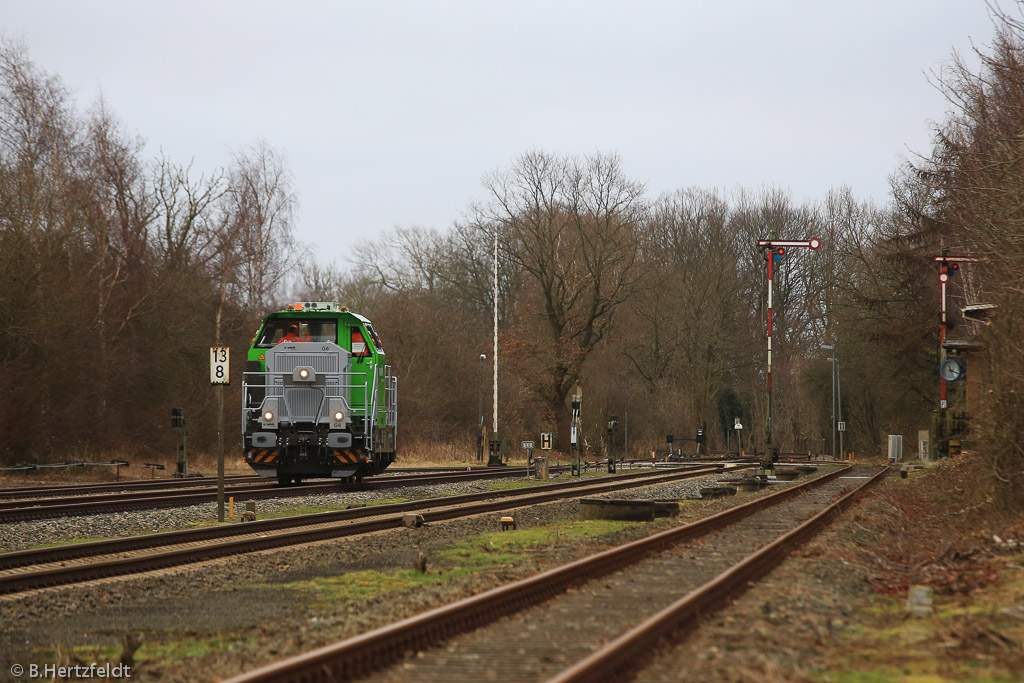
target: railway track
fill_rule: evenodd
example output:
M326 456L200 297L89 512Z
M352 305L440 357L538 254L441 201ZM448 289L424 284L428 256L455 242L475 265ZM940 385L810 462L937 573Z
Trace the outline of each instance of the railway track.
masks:
M167 478L133 481L43 486L31 486L0 488L0 499L8 500L26 498L41 498L74 495L88 495L97 493L139 491L166 489L177 489L204 486L218 483L216 477L189 477L171 479ZM256 475L225 476L226 485L259 481L263 478Z
M370 680L475 681L485 679L548 680L567 682L616 680L637 674L660 643L687 629L759 579L854 501L857 494L884 475L886 468L847 468L760 498L705 519L636 541L329 646L234 677L228 682L348 680L368 676ZM700 537L701 543L684 543Z
M65 545L0 554L0 594L140 572L236 554L323 540L403 526L405 513L415 512L430 522L537 504L556 500L715 474L736 468L725 465L681 467L675 471L638 470L597 480L579 480L522 489L488 492L272 519L255 522L159 533L120 539Z
M200 477L170 478L84 484L37 486L20 486L0 488L0 499L38 498L140 490L174 489L217 485L217 477L213 476ZM435 473L457 471L466 471L464 466L452 466L448 467L390 467L383 476L418 473ZM257 482L268 482L267 478L256 475L235 475L225 477L225 484L230 485ZM473 469L486 469L481 466Z
M38 498L26 500L0 501L0 523L5 523L59 517L200 504L215 501L218 489L214 486L183 490L131 491L93 494L63 498ZM225 487L225 496L250 498L254 499L295 497L315 494L384 489L393 487L524 476L526 467L493 467L464 470L447 470L442 473L406 474L368 479L361 483L345 484L333 481L288 487L281 487L264 479L252 484L242 484Z

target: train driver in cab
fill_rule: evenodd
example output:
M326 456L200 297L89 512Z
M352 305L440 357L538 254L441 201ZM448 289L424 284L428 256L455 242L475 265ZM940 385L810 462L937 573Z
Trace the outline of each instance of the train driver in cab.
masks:
M297 324L293 323L288 326L286 334L282 337L278 343L291 342L304 342L309 341L299 336L299 328Z

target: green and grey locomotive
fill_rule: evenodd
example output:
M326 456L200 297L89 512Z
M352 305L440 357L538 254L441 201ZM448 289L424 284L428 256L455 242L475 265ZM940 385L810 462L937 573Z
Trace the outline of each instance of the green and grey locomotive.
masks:
M244 459L260 476L277 477L279 484L299 483L304 478L336 478L359 481L365 476L381 473L395 460L397 424L397 380L386 363L384 349L369 320L334 303L299 302L264 317L248 353L243 382L243 439Z

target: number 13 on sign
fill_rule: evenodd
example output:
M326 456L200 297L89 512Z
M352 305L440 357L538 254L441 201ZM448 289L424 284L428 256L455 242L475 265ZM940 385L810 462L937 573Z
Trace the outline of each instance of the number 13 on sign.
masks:
M212 385L225 384L229 384L229 364L230 354L229 347L211 347L210 352L210 381Z

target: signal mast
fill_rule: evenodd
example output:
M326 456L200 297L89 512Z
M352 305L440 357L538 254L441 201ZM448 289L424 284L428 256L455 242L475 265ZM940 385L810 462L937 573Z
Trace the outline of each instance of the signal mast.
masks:
M940 455L947 455L948 443L946 434L948 401L947 387L948 381L957 381L960 377L962 370L956 361L952 361L947 365L946 337L949 326L947 298L947 286L953 277L959 272L960 264L979 262L980 258L960 256L950 256L947 249L943 248L941 255L933 257L933 261L940 265L939 281L940 285L940 319L939 370L940 388L939 417L938 429L943 433L936 434L936 441Z
M767 361L766 384L767 393L766 416L766 436L765 443L766 453L763 467L767 470L772 469L777 459L777 449L772 442L772 366L773 306L773 262L782 258L788 248L808 248L815 251L821 247L820 239L814 238L809 240L757 240L757 247L768 250L767 291Z

